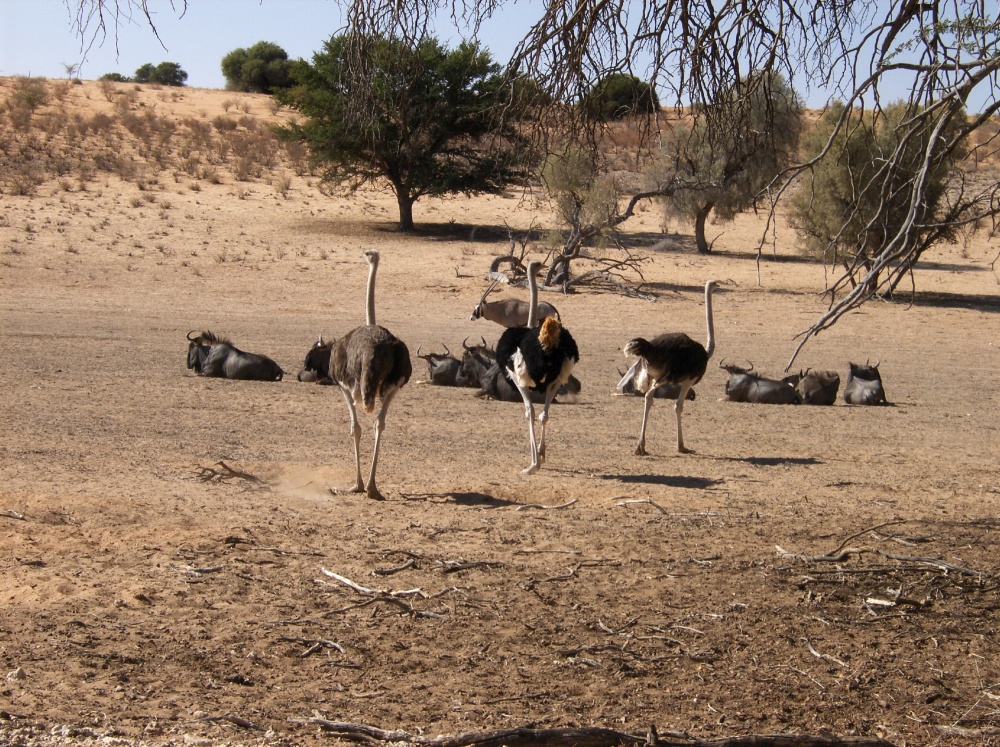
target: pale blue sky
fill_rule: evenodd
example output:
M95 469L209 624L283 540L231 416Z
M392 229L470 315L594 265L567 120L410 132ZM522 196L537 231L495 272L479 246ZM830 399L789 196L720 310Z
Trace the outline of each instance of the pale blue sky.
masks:
M187 86L223 89L225 82L220 66L222 57L230 51L262 41L278 43L292 58L309 58L342 26L340 6L330 0L193 0L182 19L167 0L152 0L151 5L158 10L154 18L163 46L157 40L142 17L123 24L118 32L117 45L112 28L102 43L99 37L81 64L79 77L90 80L113 71L130 77L144 63L177 62L188 75ZM56 79L67 77L64 65L82 62L81 38L73 32L72 20L64 0L0 0L0 76L30 75ZM530 25L531 3L523 1L506 19L488 24L480 38L498 62L507 62L517 41ZM439 38L451 46L457 41L452 28L438 29ZM77 0L68 0L75 9Z

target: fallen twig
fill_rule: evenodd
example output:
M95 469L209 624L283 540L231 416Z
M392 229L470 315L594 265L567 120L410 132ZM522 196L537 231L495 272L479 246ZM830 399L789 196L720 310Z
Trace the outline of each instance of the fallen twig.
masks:
M0 512L0 516L8 518L25 521L25 516L12 510L5 510Z
M201 480L207 482L213 480L224 482L229 479L235 478L242 479L257 485L264 485L265 481L252 474L233 469L220 460L214 464L221 469L216 469L204 466L198 468L200 473L198 476Z
M631 734L598 727L536 729L524 727L473 733L427 737L399 730L389 731L366 725L326 720L317 714L309 718L291 718L290 722L315 725L326 732L341 739L375 745L386 742L420 745L424 747L544 747L830 747L894 747L891 743L876 737L846 737L795 735L755 735L707 740L684 737L663 738L652 728L645 734Z
M264 731L264 728L255 724L244 718L231 714L227 714L222 716L207 716L198 720L209 723L228 722L238 727L251 730Z
M815 657L835 663L844 668L849 667L846 663L828 654L823 654L816 650L810 642L806 640L807 645L809 650Z
M532 504L522 504L515 510L520 511L527 509L559 509L566 508L573 505L578 502L578 499L573 499L565 503L556 505Z

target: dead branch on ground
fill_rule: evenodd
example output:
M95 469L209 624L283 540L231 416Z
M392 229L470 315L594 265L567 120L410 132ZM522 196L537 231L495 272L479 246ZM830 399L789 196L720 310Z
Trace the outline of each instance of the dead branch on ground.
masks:
M519 511L530 509L560 509L569 507L578 502L578 499L573 499L569 501L561 504L554 505L536 504L524 504L519 506L516 510Z
M338 581L360 594L369 598L362 602L351 605L324 613L323 617L365 607L371 604L383 602L399 607L408 614L418 617L443 619L446 617L438 613L417 609L410 603L404 600L403 597L419 597L426 600L437 596L430 597L419 588L407 590L391 591L364 587L348 578L323 568L320 569L323 574Z
M25 516L16 512L12 510L5 510L0 512L0 516L13 519L25 521Z
M341 739L375 745L392 742L429 747L694 747L894 747L891 743L876 737L845 737L798 735L755 735L708 740L701 740L684 735L659 736L653 726L644 735L633 734L597 727L534 729L526 727L432 737L427 737L399 730L389 731L366 725L326 720L317 714L310 718L292 718L291 722L315 725L325 732Z
M214 464L219 470L211 466L202 466L198 468L198 478L204 482L215 480L219 482L225 482L230 479L238 478L256 485L266 485L265 481L249 473L233 469L220 460Z

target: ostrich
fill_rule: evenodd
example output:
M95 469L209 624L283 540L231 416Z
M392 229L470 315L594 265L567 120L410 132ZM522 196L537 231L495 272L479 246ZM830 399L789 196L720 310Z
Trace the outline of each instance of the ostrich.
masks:
M367 288L366 325L355 328L334 343L330 352L330 377L340 386L349 409L357 472L356 483L349 492L366 492L369 499L384 500L378 489L375 478L381 438L387 411L395 395L411 376L412 367L407 346L384 327L375 325L375 281L380 254L373 249L364 253L369 265ZM363 406L366 413L374 412L376 396L382 401L375 423L375 438L370 473L366 488L362 475L359 449L361 433L356 407Z
M645 437L648 417L657 387L668 384L679 385L680 392L674 406L676 416L677 450L680 454L690 452L684 445L682 430L682 415L684 402L690 389L702 379L715 347L712 307L712 291L721 281L711 280L705 284L705 294L707 329L707 345L704 347L684 333L665 333L650 340L636 338L627 343L624 349L625 354L639 357L651 382L645 396L642 422L638 444L635 451L635 455L647 455L645 448Z
M541 262L531 261L527 269L530 294L528 323L526 327L509 327L502 335L496 347L497 362L503 375L517 388L522 397L529 426L529 438L532 462L522 473L533 474L538 471L545 457L545 436L549 408L559 388L568 381L573 368L579 359L578 347L572 336L556 318L546 317L541 326L536 326L538 317L538 292L536 276L541 266ZM534 423L535 417L531 391L544 393L545 399L539 421L541 425L541 438L536 442Z

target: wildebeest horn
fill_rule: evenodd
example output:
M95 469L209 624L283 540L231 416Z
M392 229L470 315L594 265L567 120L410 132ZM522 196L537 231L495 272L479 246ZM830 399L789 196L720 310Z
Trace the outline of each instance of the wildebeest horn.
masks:
M877 369L879 367L880 363L880 359L877 359L875 364L872 367Z
M718 366L720 369L724 369L725 368L724 363L725 359L724 357L719 361Z
M746 359L748 364L749 364L749 369L748 367L747 372L750 372L754 370L754 366L752 362L748 359Z
M473 350L467 345L467 341L468 337L466 337L463 341L462 345L465 350L468 351Z
M317 347L321 347L325 346L325 344L322 333L320 335L317 342Z
M420 352L421 347L418 343L418 349L417 347L416 355L417 357L421 357Z
M449 357L451 357L451 353L446 344L444 344L444 348L446 352L445 354Z
M193 342L198 338L196 337L192 337L191 335L198 331L197 330L193 330L188 333L186 337L189 341Z

